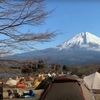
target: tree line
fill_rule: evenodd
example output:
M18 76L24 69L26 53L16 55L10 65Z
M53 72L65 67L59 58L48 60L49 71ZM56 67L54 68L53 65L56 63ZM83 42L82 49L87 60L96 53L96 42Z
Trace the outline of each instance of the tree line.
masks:
M100 72L100 63L92 63L85 65L79 65L75 64L71 65L62 65L59 63L52 64L48 64L42 60L37 61L39 62L34 62L29 64L29 63L25 65L26 64L23 65L21 69L22 69L21 72L24 73L30 74L33 73L47 73L48 71L57 73L61 74L63 72L65 74L78 75L76 76L82 77L84 75L88 75L97 71Z

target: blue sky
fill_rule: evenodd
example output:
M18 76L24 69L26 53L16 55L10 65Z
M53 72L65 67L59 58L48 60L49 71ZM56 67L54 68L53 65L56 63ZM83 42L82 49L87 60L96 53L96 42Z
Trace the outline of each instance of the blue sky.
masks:
M89 32L99 37L100 37L100 1L98 0L66 0L45 0L45 4L47 4L47 8L45 9L50 10L55 9L49 16L45 21L45 24L41 26L37 27L30 27L31 31L34 32L44 32L49 29L51 31L55 31L55 30L59 33L63 33L52 39L52 41L51 42L43 43L39 43L33 46L40 49L50 48L48 47L54 47L70 39L77 34L81 33L82 32ZM29 27L26 27L20 30L23 31L23 32L29 29Z
M36 30L40 31L44 31L48 29L52 31L57 30L57 31L62 33L63 34L59 35L51 41L52 42L36 45L36 46L41 49L46 48L53 47L60 44L61 43L66 41L70 39L77 34L81 33L82 32L89 32L99 37L100 37L100 2L95 0L96 1L90 0L92 1L86 0L68 0L46 0L47 8L47 10L55 9L49 16L45 21L45 23L44 25L39 27L35 29L36 32Z

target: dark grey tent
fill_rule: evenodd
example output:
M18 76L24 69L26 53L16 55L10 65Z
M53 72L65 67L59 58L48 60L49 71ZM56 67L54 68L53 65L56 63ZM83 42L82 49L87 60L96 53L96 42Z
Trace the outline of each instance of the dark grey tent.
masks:
M44 90L44 91L41 96L39 100L95 100L94 96L93 95L85 86L80 80L75 78L71 76L72 77L68 76L62 76L64 77L60 77L56 78L50 83L48 85Z

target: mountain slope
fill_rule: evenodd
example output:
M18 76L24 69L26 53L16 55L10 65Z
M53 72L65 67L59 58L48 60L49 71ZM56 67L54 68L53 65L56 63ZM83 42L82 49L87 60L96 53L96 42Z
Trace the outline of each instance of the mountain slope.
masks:
M85 64L95 62L100 62L100 38L88 32L84 32L86 33L82 33L78 34L71 39L55 47L49 48L43 50L33 51L21 54L17 54L10 57L7 57L12 59L14 58L15 59L20 59L25 60L31 58L38 60L43 59L48 59L46 60L50 63L59 63L63 65L74 64Z

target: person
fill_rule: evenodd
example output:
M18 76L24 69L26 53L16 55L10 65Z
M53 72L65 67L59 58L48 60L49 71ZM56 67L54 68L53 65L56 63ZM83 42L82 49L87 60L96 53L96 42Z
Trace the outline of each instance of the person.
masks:
M28 86L26 85L24 77L22 77L17 84L18 89L19 88L23 88Z
M13 94L11 90L7 90L9 99L13 97Z
M19 88L18 90L17 88L13 90L13 96L16 98L20 98Z
M25 78L23 77L21 77L19 81L20 82L25 82Z

